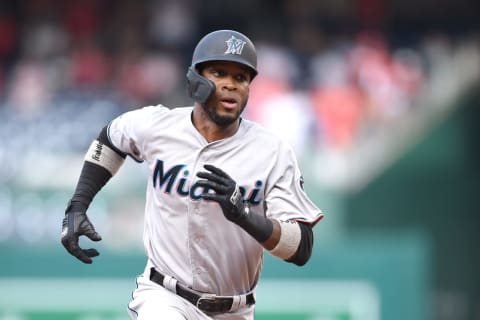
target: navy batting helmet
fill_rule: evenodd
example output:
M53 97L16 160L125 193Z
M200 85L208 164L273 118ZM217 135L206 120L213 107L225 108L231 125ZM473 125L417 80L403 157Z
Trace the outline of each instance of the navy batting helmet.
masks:
M239 63L245 66L250 70L252 80L257 74L257 60L256 51L254 46L250 39L241 33L231 30L219 30L210 33L203 37L198 43L194 51L191 65L188 70L187 75L187 89L189 96L199 103L205 103L215 90L215 86L213 82L200 75L198 68L199 64L211 61L230 61Z

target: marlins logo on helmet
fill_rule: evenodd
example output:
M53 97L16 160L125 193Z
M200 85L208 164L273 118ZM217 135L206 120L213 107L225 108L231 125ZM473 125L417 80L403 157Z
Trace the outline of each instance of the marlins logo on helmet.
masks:
M241 55L243 48L246 43L245 41L236 38L232 35L230 39L226 41L227 45L227 49L225 52L225 54L236 54Z

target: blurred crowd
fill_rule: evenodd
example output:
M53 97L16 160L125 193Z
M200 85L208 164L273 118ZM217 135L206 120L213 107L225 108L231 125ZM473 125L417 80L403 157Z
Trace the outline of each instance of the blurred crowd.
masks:
M115 104L120 111L161 103L172 107L190 104L186 97L184 76L194 45L202 35L214 28L236 26L255 40L258 48L260 75L253 85L248 116L278 130L299 149L313 136L317 144L335 148L348 148L357 141L358 136L380 124L396 119L415 106L414 100L423 90L439 55L452 53L454 43L446 34L421 35L409 43L399 45L380 32L366 30L336 30L327 33L309 10L317 9L312 1L306 1L303 9L297 8L292 1L282 1L276 10L280 19L292 28L274 30L275 25L256 26L258 18L250 22L241 16L242 12L261 15L261 10L252 12L256 5L248 1L224 12L224 17L231 13L233 18L217 25L210 23L209 7L192 0L172 1L85 1L30 0L20 2L6 1L0 7L0 107L7 116L26 118L41 117L60 108L65 104L79 104L78 109L88 108L88 101L107 100ZM235 8L238 16L232 15Z

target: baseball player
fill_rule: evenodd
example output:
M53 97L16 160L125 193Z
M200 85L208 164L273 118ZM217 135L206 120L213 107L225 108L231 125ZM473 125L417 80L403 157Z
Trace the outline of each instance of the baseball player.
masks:
M102 240L87 216L86 212L94 197L122 165L127 155L139 162L145 162L149 169L146 200L144 230L144 242L147 258L145 270L137 279L137 285L127 309L131 319L147 320L170 319L254 319L255 289L262 270L264 250L281 259L302 266L310 259L313 243L312 227L323 217L322 212L313 204L303 190L303 180L294 154L289 146L260 126L240 117L248 101L250 83L257 74L256 53L253 43L243 34L229 30L220 30L208 34L200 40L194 51L191 65L187 73L187 91L194 101L194 107L168 108L162 105L146 107L125 113L112 121L102 130L87 152L80 177L63 219L61 242L69 253L85 263L92 264L92 258L100 254L94 249L81 249L78 243L79 236L84 235L94 241Z

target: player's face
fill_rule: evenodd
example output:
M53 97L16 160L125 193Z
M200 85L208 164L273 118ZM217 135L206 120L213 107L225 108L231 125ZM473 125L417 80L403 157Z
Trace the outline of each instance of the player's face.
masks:
M208 100L203 107L206 113L211 120L219 126L225 127L233 123L238 119L245 108L248 99L251 76L249 70L241 64L234 62L219 62L208 63L202 70L202 75L208 79L214 82L216 88L215 92Z

